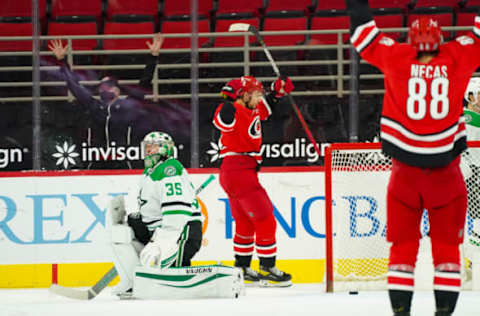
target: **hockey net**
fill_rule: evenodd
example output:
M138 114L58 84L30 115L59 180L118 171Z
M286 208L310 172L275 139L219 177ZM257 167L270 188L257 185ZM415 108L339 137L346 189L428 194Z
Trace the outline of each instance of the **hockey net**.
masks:
M386 192L391 169L391 159L382 154L379 143L345 143L343 144L333 144L326 148L325 156L326 228L326 284L328 292L337 291L381 290L387 288L386 278L388 267L389 244L386 240ZM474 221L480 221L480 142L469 142L469 148L462 156L462 172L466 180L468 195L468 213L466 223L464 245L468 246L474 227ZM428 214L424 212L420 229L423 237L420 244L419 255L417 259L417 270L422 256L429 258L433 276L433 264L431 264L430 246L428 236ZM471 272L469 275L469 260L461 246L462 254L464 260L462 273L464 289L468 289ZM426 275L416 271L415 288L422 288L421 282L430 283L424 279L419 281L417 275ZM429 284L424 284L423 288L428 288Z

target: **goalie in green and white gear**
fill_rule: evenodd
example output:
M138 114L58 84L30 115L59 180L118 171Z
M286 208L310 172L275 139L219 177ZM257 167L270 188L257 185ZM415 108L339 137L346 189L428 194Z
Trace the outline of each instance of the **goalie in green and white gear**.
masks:
M197 253L201 246L202 236L202 218L193 185L186 170L180 162L173 157L174 149L173 139L167 134L160 132L151 132L145 136L142 144L145 155L145 169L141 178L138 196L138 212L128 215L128 227L124 222L125 211L122 203L113 198L109 208L110 217L112 222L111 227L112 245L115 266L119 274L121 281L114 290L114 294L122 295L133 287L133 277L135 268L140 262L143 266L159 268L190 266L190 260Z

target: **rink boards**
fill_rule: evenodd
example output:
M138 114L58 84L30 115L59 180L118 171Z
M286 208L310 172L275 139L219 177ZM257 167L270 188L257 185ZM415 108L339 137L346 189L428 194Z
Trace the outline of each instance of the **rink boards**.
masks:
M112 266L105 231L105 210L107 203L112 196L125 195L127 211L135 211L140 170L129 171L92 171L0 173L0 252L5 255L0 257L0 287L47 287L53 282L68 286L89 286L97 280ZM259 178L274 204L277 229L278 267L293 274L293 281L297 283L323 282L325 267L325 210L324 173L322 168L297 167L293 168L262 168ZM217 169L198 169L190 171L194 185L199 185L213 173L217 178L199 195L204 220L204 239L202 248L195 258L194 264L205 264L219 262L232 264L233 256L232 242L234 226L227 197L219 183ZM354 234L351 239L365 238L384 239L380 228L374 235ZM369 212L369 218L376 215L359 206L357 219L363 218L362 214ZM352 218L346 215L343 226L351 231ZM378 198L372 188L368 188L368 195L374 199ZM361 186L352 195L365 195ZM385 189L380 185L379 190L380 198Z
M45 287L51 285L52 279L62 285L77 286L91 285L107 271L111 265L110 252L105 237L105 209L110 197L121 194L125 196L128 212L135 210L140 171L91 171L79 172L2 173L0 179L0 250L4 255L0 257L0 287ZM320 168L264 168L265 172L260 173L260 180L275 205L275 215L278 221L277 238L279 266L293 273L295 282L322 282L324 273L324 175ZM195 264L213 263L219 261L232 264L233 255L232 242L234 226L227 197L218 181L218 169L201 170L191 170L192 181L198 186L212 173L217 177L199 196L204 217L204 239L202 248L195 258Z

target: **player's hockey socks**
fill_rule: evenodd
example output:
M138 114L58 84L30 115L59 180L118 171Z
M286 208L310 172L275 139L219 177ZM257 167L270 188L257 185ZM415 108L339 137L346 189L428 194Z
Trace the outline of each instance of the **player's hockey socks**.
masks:
M387 275L387 279L390 299L393 311L395 316L410 315L411 302L414 288L414 276L413 271L409 271L394 269L390 268Z
M439 269L437 268L434 273L434 291L436 306L437 311L435 315L450 315L453 313L458 297L461 285L461 278L460 271L455 271Z

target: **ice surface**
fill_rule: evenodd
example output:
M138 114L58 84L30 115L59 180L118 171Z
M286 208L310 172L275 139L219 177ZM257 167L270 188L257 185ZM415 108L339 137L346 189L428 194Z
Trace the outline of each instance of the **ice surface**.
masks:
M361 292L357 295L350 295L346 293L340 293L328 294L324 292L324 284L295 284L289 288L247 288L246 295L238 299L166 300L157 301L149 300L120 300L110 295L110 288L106 288L100 295L90 301L78 301L57 296L46 289L6 289L0 290L0 316L143 316L190 315L194 316L233 315L291 316L295 315L344 316L391 316L387 292ZM461 292L454 316L480 316L480 292ZM429 316L434 314L434 301L432 292L416 292L413 303L412 316Z

